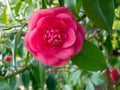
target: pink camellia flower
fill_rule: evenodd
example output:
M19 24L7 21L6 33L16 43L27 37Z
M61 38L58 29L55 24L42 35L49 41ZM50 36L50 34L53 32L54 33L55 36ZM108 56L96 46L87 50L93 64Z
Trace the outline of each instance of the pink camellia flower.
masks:
M62 66L66 64L71 58L79 52L81 51L85 37L85 31L83 27L78 23L75 20L73 15L67 8L63 7L54 7L56 8L46 9L40 10L33 13L28 21L28 29L29 29L26 35L24 40L26 47L31 54L38 60L42 63L49 66Z
M118 73L117 69L113 68L110 70L110 76L112 80L116 83L118 82Z
M7 55L4 59L5 61L10 62L12 60L12 56L10 54L8 57Z

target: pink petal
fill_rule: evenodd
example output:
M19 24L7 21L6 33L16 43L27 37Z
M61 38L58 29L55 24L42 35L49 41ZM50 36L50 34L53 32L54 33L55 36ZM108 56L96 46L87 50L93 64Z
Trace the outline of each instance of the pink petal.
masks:
M71 28L68 30L66 30L66 39L64 45L63 43L63 48L69 47L73 45L75 43L76 39L75 31Z
M53 26L55 29L64 30L66 27L65 21L64 23L62 20L57 20L53 25Z
M40 53L36 56L34 57L42 63L49 66L61 66L65 65L68 61L69 60L63 60L59 59L54 56L51 56L47 55L49 56L41 54Z
M46 29L53 26L53 23L57 21L57 20L61 20L60 19L54 16L45 16L47 17L43 17L38 21L37 26L38 29Z
M29 39L28 37L29 41L29 45L31 49L35 51L39 51L39 47L37 46L38 42L39 39L43 37L39 37L39 34L37 29L35 29L29 32L31 32L29 35Z
M75 31L77 28L76 22L70 17L70 15L63 13L60 14L59 14L55 17L57 17L63 20L67 27L70 27L74 29Z
M66 8L64 7L57 7L50 9L53 10L55 15L62 14L60 13L65 13L71 16L73 20L74 18L73 14Z
M44 10L40 10L33 13L30 17L28 21L28 26L29 30L33 30L36 26L38 21L41 17L45 17L51 15L53 15L54 14L52 10L48 9L42 9Z
M69 20L67 19L71 19L73 18L69 15L65 13L61 13L61 14L56 15L56 17L60 17L58 18Z
M76 54L81 51L83 45L84 39L83 40L84 36L83 38L82 36L79 32L77 33L76 34L76 41L74 45L73 46L75 51L75 55Z
M28 51L32 53L34 55L38 54L37 53L37 52L31 49L29 45L29 41L27 40L29 40L29 36L30 32L27 32L25 36L24 41L26 47Z
M55 54L56 57L60 59L67 60L69 60L74 54L74 48L72 47L68 47L70 48L63 48L58 52Z
M85 39L85 29L82 27L83 26L78 23L77 24L77 29L80 33L83 39Z

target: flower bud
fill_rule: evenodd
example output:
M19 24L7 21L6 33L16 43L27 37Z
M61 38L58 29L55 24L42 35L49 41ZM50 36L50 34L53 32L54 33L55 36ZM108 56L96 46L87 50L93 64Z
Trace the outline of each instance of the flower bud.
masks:
M117 83L118 81L118 73L117 69L113 68L110 70L110 76L114 83Z
M7 56L3 59L7 62L10 62L12 60L12 56L10 54L9 56Z

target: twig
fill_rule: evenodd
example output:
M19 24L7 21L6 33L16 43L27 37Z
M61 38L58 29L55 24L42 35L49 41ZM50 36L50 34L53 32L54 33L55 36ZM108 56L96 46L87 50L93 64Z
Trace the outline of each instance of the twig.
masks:
M18 25L16 26L0 26L0 28L10 29L13 28L21 27L23 25Z
M11 77L12 76L14 76L23 72L26 70L30 69L32 65L30 63L28 66L24 67L24 68L19 70L14 73L10 74L9 75L4 77L4 79L7 79Z

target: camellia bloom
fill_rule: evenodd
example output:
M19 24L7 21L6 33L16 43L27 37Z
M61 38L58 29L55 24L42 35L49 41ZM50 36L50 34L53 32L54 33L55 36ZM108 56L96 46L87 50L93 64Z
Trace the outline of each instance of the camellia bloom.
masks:
M116 83L118 82L118 73L117 69L113 68L110 70L110 76L112 80Z
M31 54L38 60L42 63L49 66L62 66L66 64L71 58L79 52L81 51L85 37L85 31L83 27L78 23L75 20L73 15L67 8L63 7L54 7L56 8L46 9L40 10L33 13L28 21L28 29L29 29L25 36L24 42L25 42L26 47Z
M10 62L12 60L12 56L10 54L8 57L7 55L4 59L5 61Z

